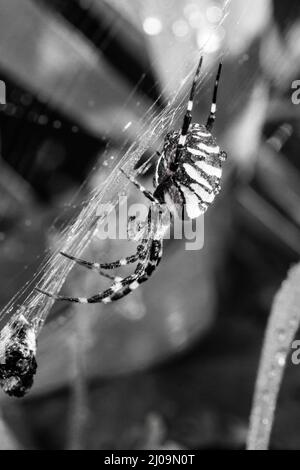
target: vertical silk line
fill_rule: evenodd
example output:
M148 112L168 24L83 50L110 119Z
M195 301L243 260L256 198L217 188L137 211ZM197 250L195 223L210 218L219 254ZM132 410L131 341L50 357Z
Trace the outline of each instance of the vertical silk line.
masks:
M275 413L278 395L280 388L287 359L290 352L292 343L300 323L300 264L298 264L289 271L287 279L283 283L275 297L272 308L265 335L256 384L250 420L250 425L247 446L247 450L264 450L268 449Z

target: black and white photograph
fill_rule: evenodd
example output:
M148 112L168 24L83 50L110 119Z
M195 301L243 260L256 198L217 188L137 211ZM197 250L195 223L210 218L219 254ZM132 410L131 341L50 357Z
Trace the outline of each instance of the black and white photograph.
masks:
M48 0L0 0L0 451L100 451L98 463L128 468L170 465L199 466L201 451L300 450L300 0Z

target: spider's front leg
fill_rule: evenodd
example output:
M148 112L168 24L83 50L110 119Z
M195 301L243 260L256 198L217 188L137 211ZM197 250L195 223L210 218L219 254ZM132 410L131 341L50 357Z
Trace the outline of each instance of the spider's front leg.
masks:
M129 175L127 175L123 169L120 169L120 170L125 177L131 181L140 192L153 203L160 204L160 202L156 199L152 193L144 188L133 176Z

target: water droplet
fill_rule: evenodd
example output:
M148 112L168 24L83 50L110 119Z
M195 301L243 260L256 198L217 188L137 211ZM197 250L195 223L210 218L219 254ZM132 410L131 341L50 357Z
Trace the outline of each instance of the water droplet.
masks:
M276 377L277 373L277 369L273 364L270 369L269 374L270 379L274 379Z
M55 120L53 123L53 127L57 129L61 128L62 124L59 120Z
M146 34L151 35L158 35L162 30L162 23L160 19L155 17L148 17L144 20L143 24L143 28Z
M223 14L222 9L216 5L214 5L207 8L206 15L209 22L213 23L217 23L221 21Z
M132 124L132 122L130 121L124 126L123 131L127 130Z
M190 3L184 7L184 13L191 27L194 28L198 29L202 28L204 19L204 15L203 15L199 6L195 3Z
M32 96L30 94L24 93L21 97L20 102L21 100L21 104L23 104L25 106L29 106L32 102Z
M46 125L48 122L48 117L45 115L40 115L38 119L38 123L42 125Z
M197 35L197 44L199 48L199 49L203 49L203 51L209 54L209 53L213 53L220 49L222 41L223 40L221 28L216 32L213 32L207 29L200 29Z
M285 365L286 361L286 352L284 351L278 351L275 356L275 359L277 363L280 367L283 367Z
M278 339L281 343L282 342L286 339L286 331L284 329L280 329L277 331Z
M8 104L6 108L6 113L9 115L13 116L15 114L16 110L16 106L13 104Z
M249 54L245 54L247 53L244 54L239 58L238 63L241 64L245 63L245 62L249 61Z
M294 318L290 318L288 324L289 322L289 326L292 328L294 328L298 325L298 321L297 318L293 317Z

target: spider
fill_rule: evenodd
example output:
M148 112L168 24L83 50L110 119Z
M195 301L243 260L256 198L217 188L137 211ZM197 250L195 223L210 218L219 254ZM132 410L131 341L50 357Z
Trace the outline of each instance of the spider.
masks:
M225 152L220 150L215 139L211 134L216 116L218 87L223 64L219 64L215 83L211 107L206 126L191 122L194 96L202 65L203 57L201 57L195 73L190 92L189 99L181 130L169 132L165 138L162 153L157 152L159 157L154 178L154 193L148 191L136 181L134 177L122 172L151 202L141 241L138 245L136 253L123 259L108 263L97 263L89 262L62 252L62 255L82 266L95 271L113 280L111 287L98 294L87 298L56 295L41 289L37 288L38 291L56 300L62 300L84 304L101 302L106 304L124 297L136 289L150 277L160 263L163 251L163 235L167 227L164 218L165 209L175 216L183 218L184 208L190 220L196 218L205 212L212 203L220 190L220 181L222 174L222 163L227 157ZM135 272L123 278L110 276L104 271L121 267L137 262Z

